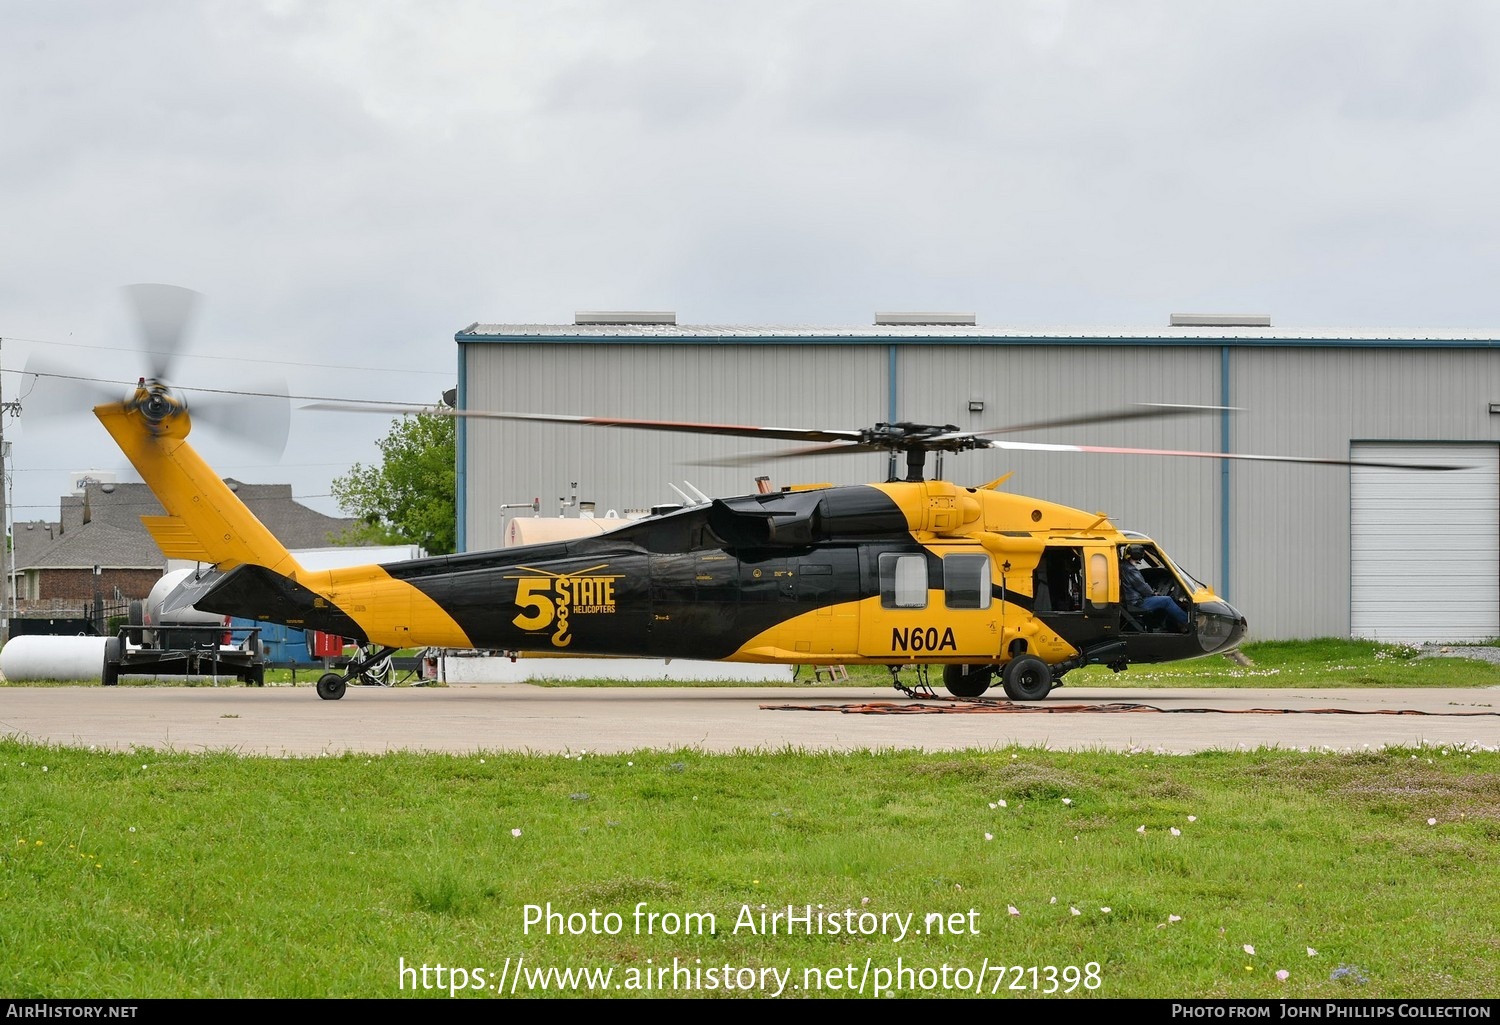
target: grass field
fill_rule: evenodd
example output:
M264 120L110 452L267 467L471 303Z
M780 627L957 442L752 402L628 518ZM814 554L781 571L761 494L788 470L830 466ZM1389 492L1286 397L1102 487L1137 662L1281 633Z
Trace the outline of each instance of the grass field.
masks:
M690 752L564 757L401 755L294 760L48 749L0 741L0 904L6 926L0 992L10 997L435 996L441 962L447 986L517 986L515 996L553 993L529 969L613 969L607 993L628 996L662 965L729 974L752 994L844 991L858 976L914 996L958 995L956 986L1018 997L1071 988L1075 997L1484 997L1500 991L1500 753L1456 748L1321 756L1286 751L1165 757L1021 750L937 756L903 752L815 755L790 752L711 756ZM758 925L765 914L788 908L810 923L765 936ZM725 989L686 989L691 973L666 982L665 996L724 995Z

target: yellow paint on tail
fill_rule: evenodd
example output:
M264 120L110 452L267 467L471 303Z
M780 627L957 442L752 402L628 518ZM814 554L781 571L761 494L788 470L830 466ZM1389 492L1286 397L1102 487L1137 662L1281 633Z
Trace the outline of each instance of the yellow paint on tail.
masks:
M243 564L262 565L282 575L295 578L301 567L269 530L242 503L185 440L189 425L185 411L165 421L156 433L140 413L122 403L95 407L95 414L165 508L167 517L143 517L143 521L168 554L211 563L223 572ZM178 556L173 552L190 552L194 554Z
M423 592L404 581L393 579L382 566L372 565L316 572L306 571L279 540L254 515L185 440L192 426L184 408L153 424L139 410L143 387L134 402L101 405L93 411L166 510L167 515L141 517L144 525L168 557L209 563L224 573L242 565L261 565L306 587L358 623L373 643L403 647L411 644L471 647L470 641L452 617ZM257 618L252 610L245 610L245 618Z

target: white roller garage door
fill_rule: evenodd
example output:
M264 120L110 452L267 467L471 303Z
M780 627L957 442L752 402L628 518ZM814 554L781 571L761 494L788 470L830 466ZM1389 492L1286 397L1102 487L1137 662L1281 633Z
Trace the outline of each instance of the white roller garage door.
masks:
M1355 443L1351 446L1353 459L1430 464L1457 464L1471 468L1447 472L1356 467L1351 470L1351 630L1355 636L1388 641L1480 641L1500 636L1500 448L1493 444Z

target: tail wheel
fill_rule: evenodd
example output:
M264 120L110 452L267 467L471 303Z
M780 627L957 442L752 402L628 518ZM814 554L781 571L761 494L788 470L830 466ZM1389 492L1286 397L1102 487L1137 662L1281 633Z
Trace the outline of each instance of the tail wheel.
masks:
M325 700L339 700L344 696L346 689L346 682L340 674L331 672L321 676L317 683L316 688L319 697Z
M1013 701L1035 701L1045 699L1052 688L1052 676L1050 668L1042 659L1033 655L1019 655L1006 664L1001 671L1002 685L1007 696Z
M944 665L943 670L943 682L947 690L956 697L969 698L979 697L989 688L993 673L993 667L986 665L965 665Z

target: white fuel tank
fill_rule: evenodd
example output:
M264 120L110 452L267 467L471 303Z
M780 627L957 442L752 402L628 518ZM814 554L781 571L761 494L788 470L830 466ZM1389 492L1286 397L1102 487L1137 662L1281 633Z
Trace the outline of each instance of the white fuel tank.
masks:
M104 637L74 636L20 635L12 638L0 651L0 671L6 680L13 682L69 681L96 681L101 678L106 641Z

